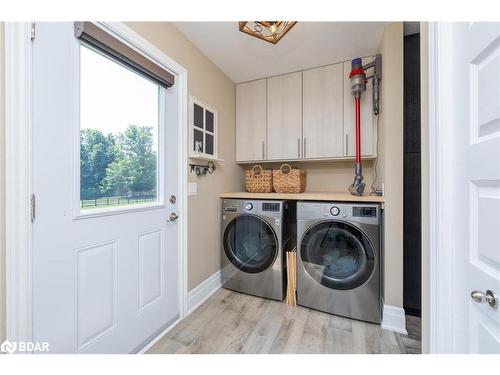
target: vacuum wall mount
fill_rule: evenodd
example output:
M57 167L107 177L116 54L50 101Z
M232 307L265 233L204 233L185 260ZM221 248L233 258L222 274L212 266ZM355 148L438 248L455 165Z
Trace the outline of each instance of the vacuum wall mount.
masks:
M354 98L355 102L356 134L356 144L355 173L354 182L348 187L351 194L360 196L364 194L365 184L363 181L361 157L361 117L360 113L361 99L362 94L366 91L367 80L372 78L372 95L373 111L374 115L379 115L379 99L380 83L382 76L382 57L379 53L373 61L363 66L361 57L351 60L351 72L348 74L351 82L351 92ZM366 70L373 69L373 74L367 78Z

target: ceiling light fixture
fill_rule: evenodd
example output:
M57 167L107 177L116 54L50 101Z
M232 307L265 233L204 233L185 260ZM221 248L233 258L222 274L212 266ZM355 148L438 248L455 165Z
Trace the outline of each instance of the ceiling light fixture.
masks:
M239 21L239 30L242 32L253 36L271 43L275 44L282 39L285 34L298 22L295 21Z

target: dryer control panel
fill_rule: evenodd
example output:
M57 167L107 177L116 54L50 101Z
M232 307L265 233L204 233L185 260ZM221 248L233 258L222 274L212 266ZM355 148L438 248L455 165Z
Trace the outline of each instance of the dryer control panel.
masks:
M352 213L353 217L377 217L377 211L376 207L370 206L366 207L360 206L354 206L352 209Z
M378 225L380 221L380 216L381 206L376 203L365 203L329 202L298 202L297 207L297 218L301 220L332 219L343 221L351 221L361 223Z

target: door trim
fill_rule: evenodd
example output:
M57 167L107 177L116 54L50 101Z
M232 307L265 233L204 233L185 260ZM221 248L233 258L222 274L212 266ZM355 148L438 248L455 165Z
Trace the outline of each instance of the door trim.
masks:
M32 253L32 232L30 210L30 197L32 190L32 157L31 153L32 145L32 68L31 23L5 23L5 158L5 176L6 180L5 193L5 211L6 219L5 224L6 258L6 336L8 340L13 341L24 340L31 341L32 335L32 290L31 275Z
M455 289L454 282L455 274L454 267L453 234L451 209L454 203L450 196L452 180L453 160L448 151L449 141L452 137L453 122L447 109L453 107L448 103L450 84L448 76L444 73L453 62L449 58L452 54L452 45L445 41L448 37L446 27L443 23L430 22L429 26L428 53L429 81L429 115L428 119L429 129L429 196L428 209L429 215L427 222L429 234L429 298L427 302L429 306L429 347L430 353L452 353L454 338L454 299Z
M6 211L6 336L10 341L32 341L32 231L30 205L32 189L32 62L31 23L7 22L5 26L5 106L6 163L5 168L6 185L5 189ZM97 22L96 24L155 62L172 72L176 77L176 85L179 89L178 150L179 169L178 180L178 236L179 258L178 268L179 274L179 293L180 321L187 315L187 150L187 85L188 73L186 69L169 57L163 52L123 23L117 22Z

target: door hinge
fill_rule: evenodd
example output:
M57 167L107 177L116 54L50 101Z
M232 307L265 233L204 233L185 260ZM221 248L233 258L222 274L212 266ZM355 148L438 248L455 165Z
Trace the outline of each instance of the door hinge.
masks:
M31 40L32 42L35 38L35 22L31 22Z
M33 194L31 195L30 204L30 211L31 221L32 223L35 219L36 215L36 201L35 194Z

